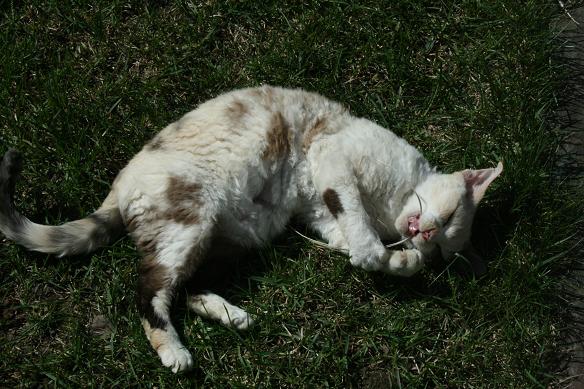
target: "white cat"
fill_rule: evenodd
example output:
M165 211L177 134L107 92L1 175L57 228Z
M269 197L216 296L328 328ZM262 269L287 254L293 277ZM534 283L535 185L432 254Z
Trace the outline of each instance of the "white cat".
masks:
M139 307L146 335L164 364L175 372L192 368L193 361L170 321L169 310L173 294L179 284L193 274L204 259L211 237L221 237L244 246L261 246L282 232L292 216L298 216L333 247L348 250L351 264L369 271L380 271L401 276L410 276L422 268L426 259L438 249L447 258L469 247L471 226L476 207L489 185L503 170L500 162L496 169L469 170L448 174L437 173L416 149L391 132L365 119L353 117L342 105L307 91L264 86L230 92L206 102L165 128L131 160L114 181L111 191L99 209L87 218L57 226L35 224L17 212L12 203L15 180L20 168L20 158L15 151L6 152L0 167L0 230L9 238L33 250L60 255L87 253L109 242L126 228L144 257L139 274ZM212 293L189 296L189 306L200 315L240 329L248 328L254 321L246 312ZM407 238L406 250L389 250L381 240L397 240ZM481 270L481 263L475 262L475 269Z

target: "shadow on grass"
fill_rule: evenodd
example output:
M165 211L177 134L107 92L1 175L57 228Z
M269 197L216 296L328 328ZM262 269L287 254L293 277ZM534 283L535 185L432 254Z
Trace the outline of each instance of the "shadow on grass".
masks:
M286 266L284 258L301 258L306 256L306 242L290 233L285 233L264 249L245 249L223 241L214 241L204 264L188 282L185 288L189 294L209 290L228 298L237 297L237 290L248 290L252 295L259 287L261 283L255 279L271 271L275 267ZM486 205L478 209L473 226L473 243L487 264L500 256L516 222L510 212L502 212L494 207ZM440 297L452 294L448 282L433 282L423 275L418 274L408 278L397 277L377 272L365 273L370 280L375 293L390 296L398 301L403 302L420 299L430 295ZM436 257L427 266L435 280L445 275L453 275L470 280L471 275L459 273L452 263ZM343 272L365 272L351 266L347 257ZM279 254L268 259L266 253L273 249ZM482 277L489 278L489 272Z

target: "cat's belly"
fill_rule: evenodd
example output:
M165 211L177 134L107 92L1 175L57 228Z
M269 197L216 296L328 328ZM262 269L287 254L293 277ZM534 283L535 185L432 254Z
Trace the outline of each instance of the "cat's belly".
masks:
M236 198L232 198L229 202L229 206L219 215L217 231L220 236L243 246L260 246L267 243L283 231L297 208L299 202L298 195L296 170L286 166L281 166L279 170L266 179L261 180L261 185L254 185L255 177L248 177L248 184Z
M292 216L292 212L281 209L257 205L256 207L239 212L226 212L221 215L218 221L217 229L218 235L235 243L247 247L255 247L264 245L270 241L276 236L281 233Z

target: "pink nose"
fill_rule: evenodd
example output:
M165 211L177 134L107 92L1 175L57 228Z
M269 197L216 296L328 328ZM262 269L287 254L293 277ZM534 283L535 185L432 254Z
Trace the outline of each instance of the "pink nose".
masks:
M419 231L419 216L410 216L408 219L408 231L411 236L415 236Z

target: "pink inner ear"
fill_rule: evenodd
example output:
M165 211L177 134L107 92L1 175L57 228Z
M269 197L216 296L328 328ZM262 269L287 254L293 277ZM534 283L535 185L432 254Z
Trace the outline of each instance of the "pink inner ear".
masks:
M479 170L465 170L461 172L465 180L468 193L472 198L475 205L477 205L484 195L488 187L492 182L496 178L500 175L503 170L503 165L500 161L496 168L483 169Z

